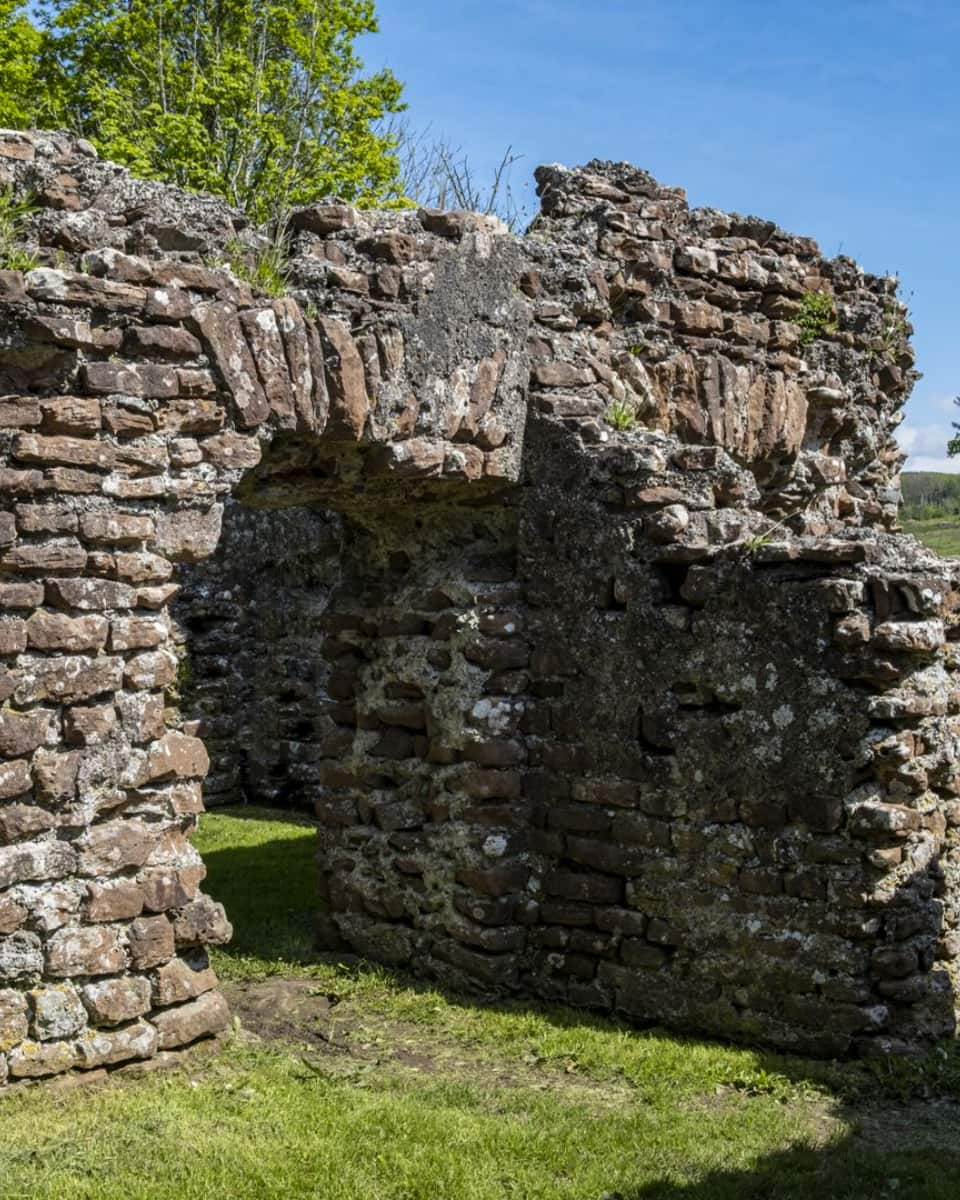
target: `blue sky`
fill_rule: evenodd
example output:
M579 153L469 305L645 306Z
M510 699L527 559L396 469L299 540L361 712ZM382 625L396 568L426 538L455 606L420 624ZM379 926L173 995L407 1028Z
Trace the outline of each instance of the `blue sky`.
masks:
M900 442L911 456L907 469L960 471L960 463L944 456L960 377L954 349L960 309L960 242L955 233L960 205L960 88L956 74L960 43L960 4L934 0L844 0L782 3L778 0L512 0L377 0L381 32L360 44L368 67L387 65L405 82L412 123L432 128L463 148L480 173L489 170L509 143L525 157L513 170L513 185L520 193L539 162L581 163L593 157L631 160L667 183L686 186L691 202L775 218L786 229L816 237L825 253L853 255L870 271L899 274L913 316L921 379L907 408Z

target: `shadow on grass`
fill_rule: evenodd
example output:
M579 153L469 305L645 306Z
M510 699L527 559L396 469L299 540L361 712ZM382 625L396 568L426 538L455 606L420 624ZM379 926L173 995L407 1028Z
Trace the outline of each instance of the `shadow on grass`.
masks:
M415 1021L418 996L440 995L448 1004L479 1018L533 1018L547 1029L546 1039L572 1034L570 1042L630 1032L633 1047L649 1044L639 1075L661 1072L658 1082L666 1121L678 1099L666 1101L671 1072L687 1058L704 1060L704 1128L709 1128L712 1105L722 1106L725 1098L710 1093L769 1095L788 1106L815 1091L823 1098L825 1126L822 1147L794 1146L759 1156L751 1169L715 1169L693 1182L664 1179L609 1194L627 1200L803 1200L818 1193L836 1200L954 1200L960 1181L960 1109L952 1104L936 1107L919 1100L930 1095L960 1097L960 1059L955 1052L940 1052L927 1059L884 1059L838 1063L738 1047L652 1028L640 1029L615 1017L555 1005L480 997L455 990L436 980L427 982L346 954L321 953L314 948L314 919L317 906L313 823L286 813L251 808L210 815L208 831L197 840L208 868L207 890L225 905L236 933L225 955L263 959L267 974L277 974L276 964L336 970L346 997L371 989L403 996L407 1014ZM865 1119L874 1131L883 1130L892 1113L891 1136L864 1140L849 1133L837 1138L836 1131ZM643 1092L644 1080L620 1076ZM730 1061L722 1070L718 1061L726 1054Z
M252 807L217 811L204 815L200 833L194 839L208 870L204 890L223 904L234 927L234 936L227 953L300 964L317 961L314 943L315 917L318 905L315 859L315 824L306 819ZM264 827L282 823L290 836L263 837Z
M824 1149L795 1148L763 1156L750 1170L712 1171L693 1183L672 1183L666 1180L611 1194L626 1200L815 1200L940 1200L952 1200L960 1180L960 1154L916 1150L890 1153L858 1147L854 1138L848 1137Z

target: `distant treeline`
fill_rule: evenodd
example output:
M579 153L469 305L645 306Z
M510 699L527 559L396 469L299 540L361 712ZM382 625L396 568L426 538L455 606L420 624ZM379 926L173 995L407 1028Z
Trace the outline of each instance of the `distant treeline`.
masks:
M902 476L902 488L903 498L900 514L902 520L925 520L950 517L960 517L960 474L952 474L928 472L905 472Z

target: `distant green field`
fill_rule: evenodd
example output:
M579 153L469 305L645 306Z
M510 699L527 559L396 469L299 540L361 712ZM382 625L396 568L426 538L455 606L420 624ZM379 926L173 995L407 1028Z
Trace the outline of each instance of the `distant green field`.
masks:
M903 520L904 531L912 534L929 548L943 557L960 557L960 516L955 518L924 520Z
M904 472L901 477L902 500L901 517L903 521L926 521L948 519L960 519L960 473Z

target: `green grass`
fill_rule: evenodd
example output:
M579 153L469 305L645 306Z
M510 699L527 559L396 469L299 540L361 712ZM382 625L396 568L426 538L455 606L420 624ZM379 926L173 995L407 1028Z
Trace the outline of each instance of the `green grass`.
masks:
M915 520L903 520L904 531L913 535L930 549L943 557L960 557L960 518L947 519Z
M30 217L36 210L32 197L16 199L11 186L0 190L0 269L14 270L26 272L35 268L39 261L36 253L24 245L22 240L26 224Z
M286 251L282 245L269 245L253 251L249 250L239 241L230 241L225 248L226 262L237 277L251 284L254 290L271 297L282 297L287 293L289 284L289 264Z
M245 809L205 815L197 841L210 868L207 889L226 904L237 929L234 945L218 953L216 967L235 989L269 988L291 978L315 982L297 985L329 1007L325 1037L263 1042L241 1029L217 1056L191 1059L176 1071L137 1078L119 1075L91 1089L38 1089L0 1099L0 1200L207 1200L209 1196L334 1200L594 1200L617 1195L626 1200L790 1200L819 1195L837 1200L952 1200L960 1183L960 1137L952 1111L921 1121L925 1106L883 1103L883 1139L856 1136L866 1100L932 1086L929 1067L818 1063L645 1030L567 1009L512 1004L480 1005L361 962L314 954L309 940L313 897L313 828L265 810ZM941 1053L942 1085L953 1079L954 1058ZM934 1149L920 1144L934 1128Z
M313 946L313 920L318 907L315 864L316 827L304 817L251 806L205 814L194 840L209 871L204 888L224 904L234 926L234 939L227 949L216 953L216 967L221 977L228 979L259 978L292 972L304 964L315 961Z

